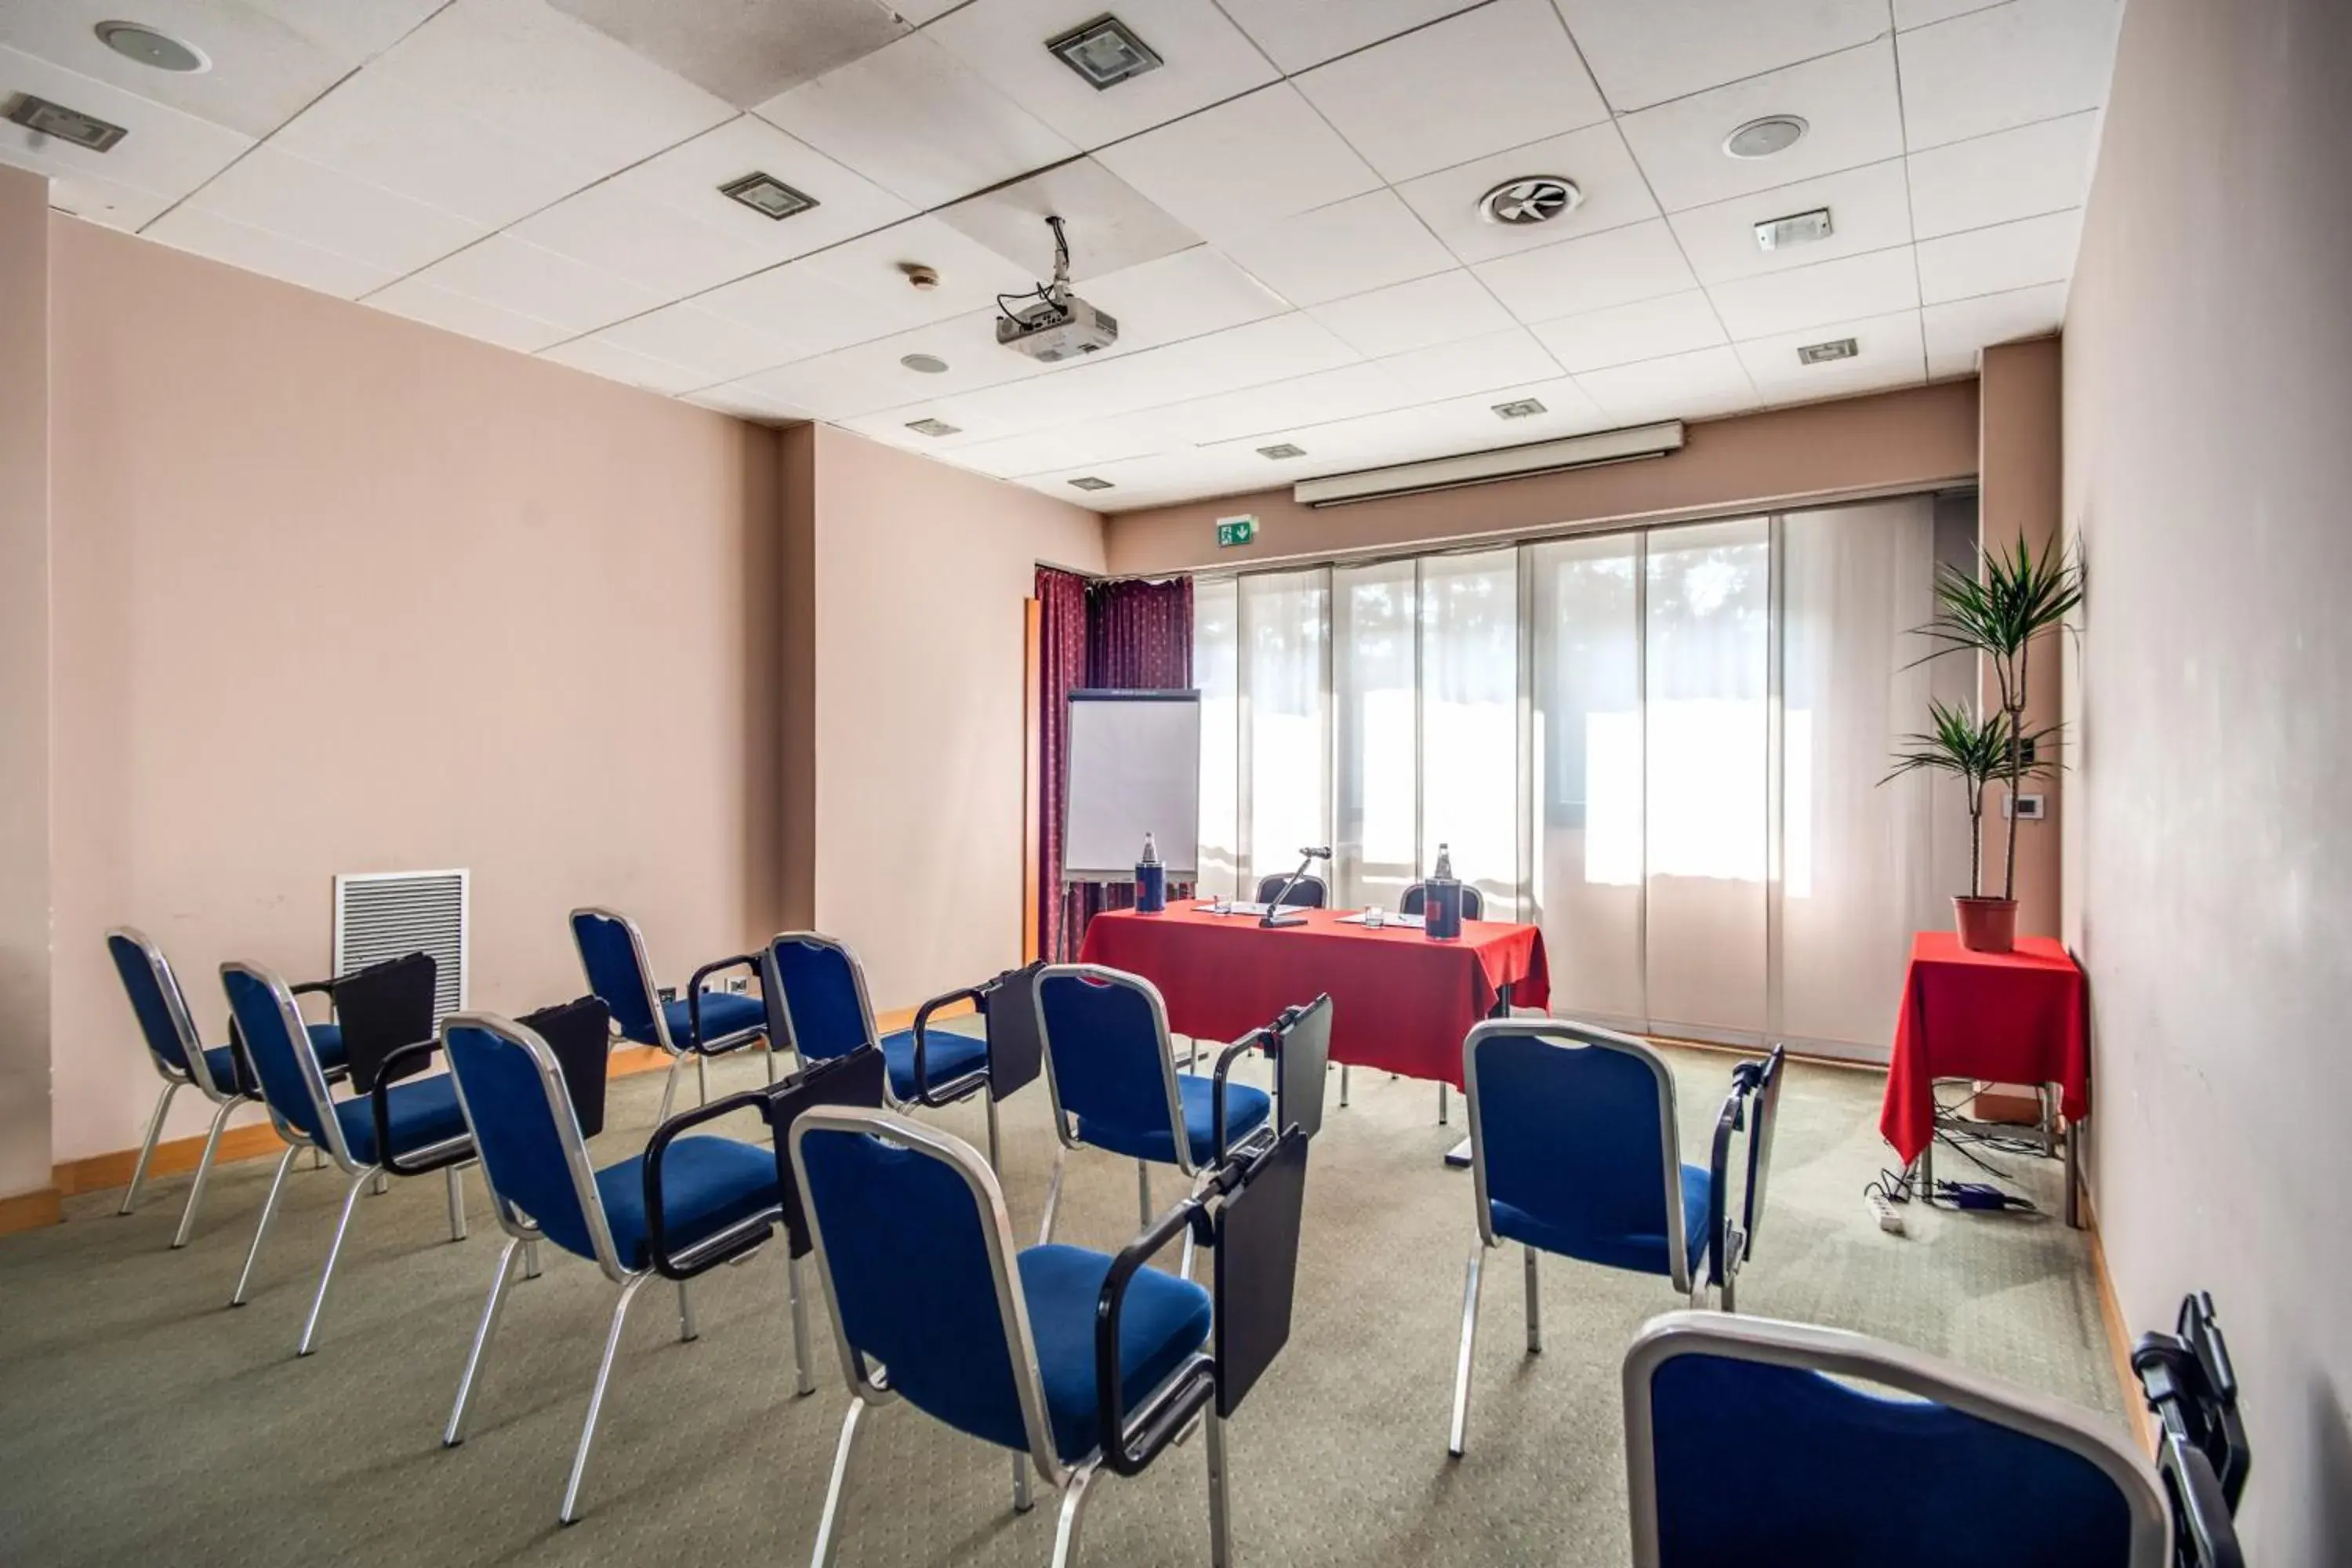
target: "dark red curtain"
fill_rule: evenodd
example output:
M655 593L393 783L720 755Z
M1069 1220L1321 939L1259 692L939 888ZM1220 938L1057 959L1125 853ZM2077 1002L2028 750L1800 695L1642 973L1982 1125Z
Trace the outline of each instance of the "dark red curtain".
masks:
M1036 594L1041 602L1041 809L1044 819L1041 837L1039 952L1053 962L1075 960L1087 921L1102 909L1128 907L1133 901L1130 883L1062 885L1063 797L1067 764L1067 693L1073 689L1181 689L1192 685L1192 585L1191 581L1092 583L1073 574L1041 567L1036 574ZM1171 887L1171 898L1187 890Z

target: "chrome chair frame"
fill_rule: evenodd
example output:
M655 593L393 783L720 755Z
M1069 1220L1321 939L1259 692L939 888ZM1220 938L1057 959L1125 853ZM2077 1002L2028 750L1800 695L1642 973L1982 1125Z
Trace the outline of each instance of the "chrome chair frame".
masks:
M148 1058L164 1085L151 1115L131 1181L117 1215L131 1215L156 1148L172 1103L180 1088L193 1086L216 1107L197 1163L192 1186L170 1246L176 1250L188 1242L218 1145L230 1114L240 1105L261 1103L258 1094L247 1095L236 1084L220 1085L213 1079L203 1043L170 963L157 945L140 930L126 925L111 929L105 934L110 944L119 939L139 949L161 994L187 1068L175 1068L142 1039Z
M287 1176L298 1153L306 1146L323 1155L350 1178L334 1234L298 1345L297 1356L310 1355L327 1297L357 1201L364 1186L385 1180L387 1149L378 1147L379 1162L362 1164L352 1155L327 1088L327 1080L290 989L280 977L260 966L232 960L220 965L223 977L239 973L271 990L324 1139L310 1138L269 1103L271 1121L288 1146L276 1169L257 1227L229 1306L243 1306L266 1235L278 1208ZM461 1172L470 1158L440 1164L445 1173L451 1241L463 1241L467 1235ZM399 1153L396 1159L441 1162L472 1142L467 1135Z
M2131 1517L2129 1568L2165 1568L2171 1561L2170 1531L2161 1487L2150 1461L2112 1436L2109 1427L2062 1401L1895 1344L1843 1330L1701 1311L1674 1310L1650 1321L1629 1347L1622 1368L1633 1568L1661 1568L1654 1431L1651 1396L1653 1375L1663 1363L1681 1353L1693 1352L1811 1371L1876 1384L1941 1405L2065 1449L2095 1466L2116 1483ZM1761 1543L1757 1561L1773 1561L1769 1543Z
M766 1059L767 1081L775 1082L774 1045L768 1037L765 1023L709 1041L681 1047L672 1037L655 969L642 931L631 917L606 906L577 906L567 914L567 928L572 932L592 994L594 990L594 975L580 937L579 921L584 917L608 921L626 931L656 1046L671 1057L656 1122L668 1120L674 1099L678 1071L690 1055L696 1062L698 1103L708 1103L708 1058L746 1047L755 1038L761 1042ZM715 972L735 966L741 959L732 958L709 963L694 973L682 995L691 1005L704 978Z
M1025 1298L1013 1284L1013 1259L1019 1255L1001 1184L977 1150L955 1136L894 1113L814 1108L794 1120L789 1141L795 1182L803 1194L810 1191L802 1144L811 1129L875 1135L940 1162L960 1175L982 1213L989 1266L1028 1445L1026 1451L1013 1453L1014 1510L1024 1513L1033 1507L1030 1469L1061 1495L1052 1568L1067 1568L1075 1559L1089 1487L1107 1463L1100 1447L1077 1462L1065 1464L1055 1450ZM805 1212L851 1402L842 1426L811 1563L813 1568L830 1568L839 1545L839 1515L863 1415L868 1407L892 1403L899 1396L849 1341L835 1292L819 1206L811 1201ZM1213 1402L1205 1413L1213 1568L1224 1568L1231 1558L1223 1423ZM1194 1352L1156 1386L1165 1389L1213 1360L1206 1352Z
M562 1524L576 1522L579 1494L627 1314L641 1288L662 1274L655 1265L634 1270L621 1262L572 1103L552 1050L538 1033L500 1016L471 1011L445 1016L439 1033L446 1057L447 1035L456 1028L477 1028L521 1047L531 1060L562 1139L568 1174L586 1225L597 1268L622 1290L611 1318L559 1514ZM442 1441L445 1448L462 1445L469 1405L513 1279L516 1254L522 1252L524 1279L540 1277L536 1253L544 1235L539 1226L502 1197L486 1163L482 1172L496 1219L509 1238L499 1253L491 1289L473 1336ZM696 1253L706 1256L740 1247L755 1230L773 1233L779 1222L767 1216L730 1226L696 1246ZM699 1337L688 1279L677 1280L681 1343ZM799 1331L802 1319L797 1270L787 1270L793 1327ZM456 1091L470 1129L476 1122L461 1078Z
M1607 1049L1632 1058L1647 1068L1656 1080L1668 1253L1673 1288L1696 1306L1707 1288L1707 1276L1688 1255L1682 1197L1682 1171L1675 1082L1670 1069L1654 1049L1630 1036L1565 1019L1491 1019L1474 1026L1464 1040L1464 1068L1478 1235L1468 1258L1448 1452L1456 1459L1465 1454L1484 1253L1504 1244L1493 1230L1476 1056L1483 1043L1498 1037L1573 1040L1577 1047ZM1538 1248L1522 1245L1528 1354L1541 1351Z

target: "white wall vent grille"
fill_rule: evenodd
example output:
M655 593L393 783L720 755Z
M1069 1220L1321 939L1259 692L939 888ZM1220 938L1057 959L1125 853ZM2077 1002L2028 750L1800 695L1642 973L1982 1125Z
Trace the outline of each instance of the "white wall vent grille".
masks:
M466 1007L469 872L463 868L424 872L341 874L335 877L334 973L339 975L383 961L421 951L432 954L436 965L436 1019Z

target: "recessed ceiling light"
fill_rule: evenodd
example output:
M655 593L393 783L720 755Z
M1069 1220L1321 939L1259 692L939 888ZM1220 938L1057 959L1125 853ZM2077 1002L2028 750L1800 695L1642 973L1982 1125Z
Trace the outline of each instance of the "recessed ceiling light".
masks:
M100 22L94 30L100 40L115 52L143 65L168 71L184 73L209 71L212 63L207 56L193 45L138 23L114 20Z
M1517 226L1544 223L1573 210L1581 201L1581 191L1574 182L1556 175L1534 175L1516 178L1498 184L1486 192L1476 205L1483 221Z
M1811 365L1853 358L1858 354L1857 342L1853 337L1801 346L1797 352L1801 364Z
M1803 137L1809 129L1808 123L1802 117L1783 114L1763 117L1742 124L1732 131L1724 141L1724 151L1733 158L1759 159L1771 156L1784 151Z
M944 373L949 367L947 362L933 355L917 353L902 356L899 363L907 369L921 374L933 374Z
M8 110L7 119L38 133L52 136L94 152L104 153L121 142L128 132L123 127L26 93L16 94Z
M1546 413L1546 407L1540 401L1531 398L1511 401L1492 405L1492 410L1500 417L1507 420L1524 418Z
M1830 209L1822 208L1758 223L1754 231L1760 250L1771 252L1827 238L1833 233Z
M1115 16L1106 14L1069 32L1047 41L1045 47L1098 91L1104 89L1159 68L1163 59Z
M1083 490L1092 491L1107 489L1114 487L1112 482L1095 476L1084 476L1068 479L1069 484Z
M762 172L754 172L719 187L721 194L772 220L782 220L820 205L814 198Z
M941 437L961 432L961 428L936 418L925 418L907 423L905 427L930 437Z
M1258 454L1269 459L1279 460L1299 458L1307 454L1303 448L1289 443L1282 443L1255 448Z

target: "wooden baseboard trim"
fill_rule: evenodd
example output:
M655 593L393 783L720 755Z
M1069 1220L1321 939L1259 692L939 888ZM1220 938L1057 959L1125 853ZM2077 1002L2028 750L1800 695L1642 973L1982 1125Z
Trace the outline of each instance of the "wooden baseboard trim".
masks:
M53 1167L53 1182L59 1194L69 1196L128 1185L136 1165L138 1152L136 1147L61 1163ZM266 1121L225 1131L215 1161L224 1163L275 1154L285 1147L274 1126ZM148 1173L150 1178L193 1172L201 1154L205 1138L197 1135L164 1141L157 1145Z
M2142 1387L2131 1366L2130 1352L2134 1339L2122 1309L2105 1255L2102 1235L2087 1185L2081 1194L2081 1207L2112 1367L2130 1424L2140 1449L2152 1457L2156 1452L2156 1435Z
M62 1220L60 1190L53 1185L0 1199L0 1236L57 1225Z

